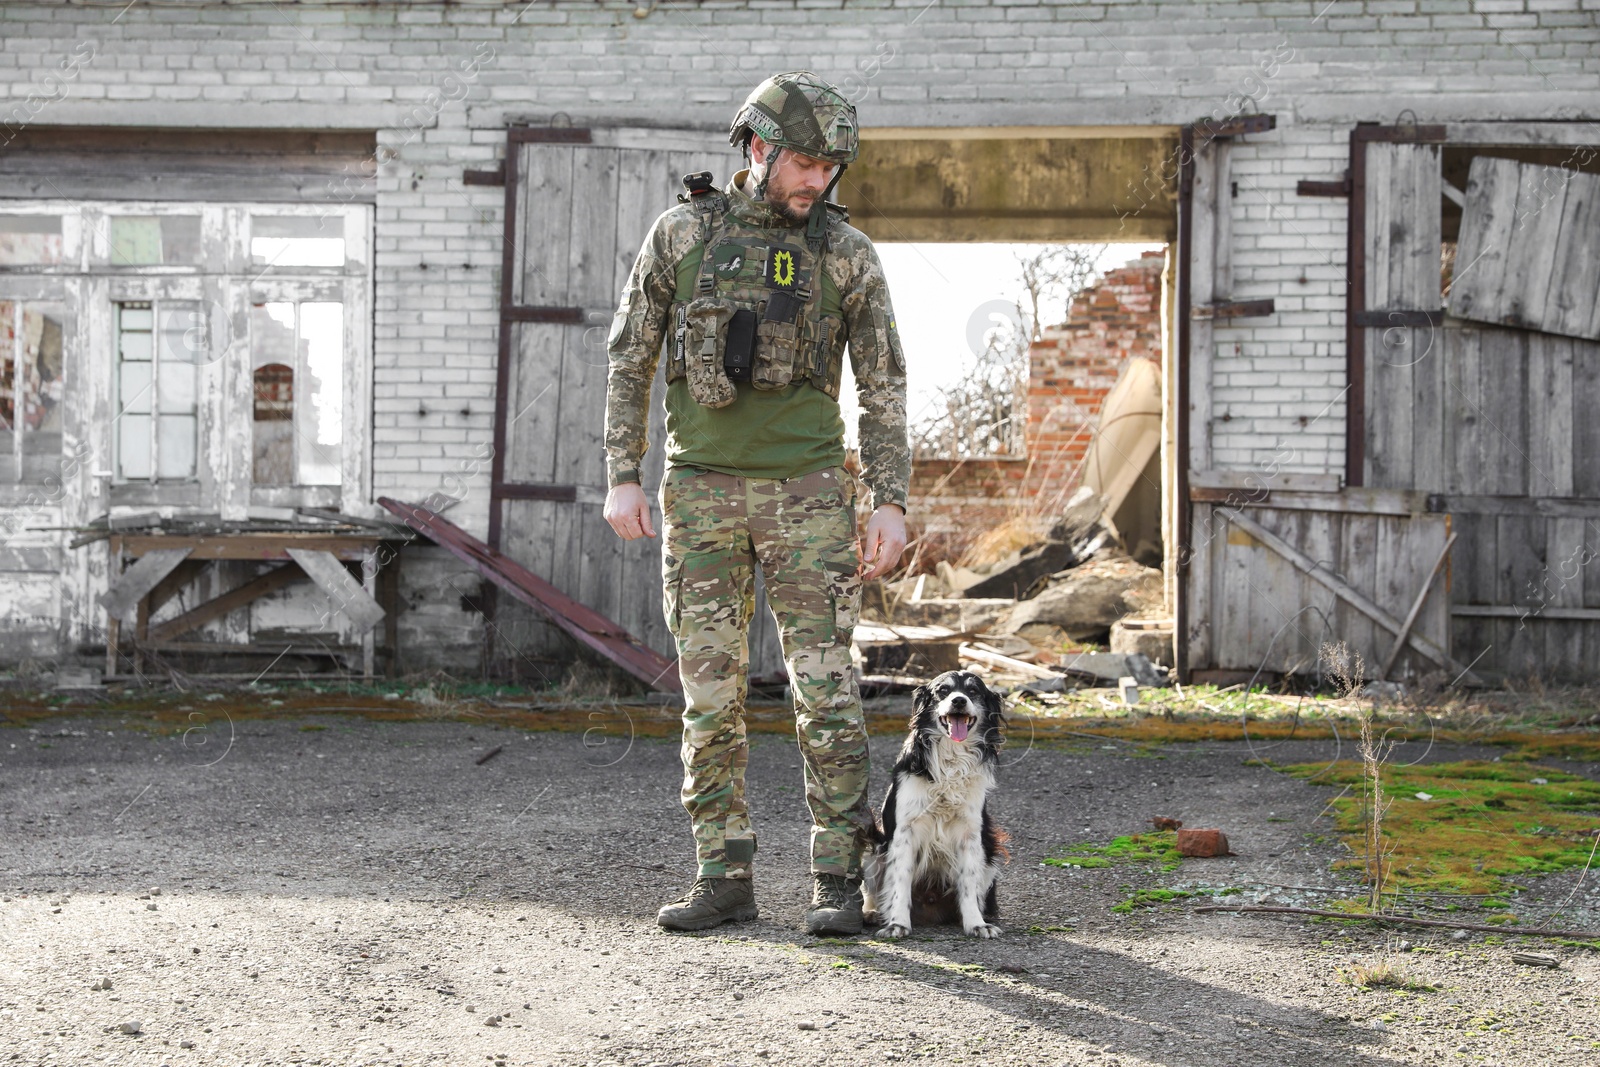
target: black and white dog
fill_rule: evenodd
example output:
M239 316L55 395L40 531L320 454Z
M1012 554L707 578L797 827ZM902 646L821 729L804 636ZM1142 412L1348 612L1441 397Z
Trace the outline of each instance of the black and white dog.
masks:
M863 861L863 909L882 923L881 937L904 937L916 925L959 922L968 935L984 938L998 937L996 883L1000 865L1008 856L1005 831L996 825L988 807L1004 719L1001 699L973 673L953 670L916 689L909 732L893 770L871 848Z

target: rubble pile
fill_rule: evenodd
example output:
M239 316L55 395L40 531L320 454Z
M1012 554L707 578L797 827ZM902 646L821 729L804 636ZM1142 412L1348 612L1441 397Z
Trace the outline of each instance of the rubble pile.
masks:
M893 689L917 684L954 665L989 676L999 687L1041 693L1090 686L1117 689L1122 704L1137 703L1139 687L1166 686L1173 657L1172 622L1162 617L1164 601L1162 572L1133 559L1096 492L1080 488L1042 539L982 568L964 568L940 561L935 573L912 576L886 585L867 602L853 651L864 683L870 689Z

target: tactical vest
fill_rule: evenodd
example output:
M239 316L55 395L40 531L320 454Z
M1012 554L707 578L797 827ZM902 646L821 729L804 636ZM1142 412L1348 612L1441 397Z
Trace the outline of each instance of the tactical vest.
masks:
M734 401L737 381L764 391L781 390L797 380L807 380L835 400L839 393L845 335L843 319L821 313L822 261L827 249L827 212L844 213L842 208L820 201L816 206L822 225L771 230L750 225L731 213L725 193L709 188L709 181L679 199L691 202L700 213L702 258L692 297L672 304L666 381L688 378L689 392L700 403L716 409Z

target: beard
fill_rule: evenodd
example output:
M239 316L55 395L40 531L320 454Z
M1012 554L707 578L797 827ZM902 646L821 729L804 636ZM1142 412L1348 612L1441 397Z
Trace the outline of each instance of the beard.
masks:
M788 220L797 223L807 222L821 194L796 190L782 183L782 176L774 173L769 179L765 193L765 202L767 206Z

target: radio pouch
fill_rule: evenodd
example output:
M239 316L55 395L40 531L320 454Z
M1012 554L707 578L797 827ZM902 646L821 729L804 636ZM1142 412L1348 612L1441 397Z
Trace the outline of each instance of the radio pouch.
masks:
M756 342L757 316L753 310L741 309L734 312L728 324L723 357L723 366L729 379L736 382L750 382Z

